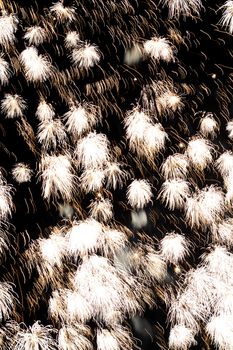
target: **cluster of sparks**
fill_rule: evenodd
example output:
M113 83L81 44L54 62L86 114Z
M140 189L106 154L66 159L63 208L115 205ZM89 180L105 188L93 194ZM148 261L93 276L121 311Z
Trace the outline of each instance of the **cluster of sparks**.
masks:
M224 132L231 143L233 138L233 124L227 108L232 91L219 83L217 101L221 108L219 117L212 111L205 110L204 99L210 92L208 86L200 83L198 93L194 85L185 82L188 68L179 59L179 49L190 51L192 40L178 28L187 18L197 24L202 12L210 9L200 0L162 0L159 5L154 1L71 1L66 5L65 1L58 1L42 9L37 3L25 7L13 1L2 0L0 4L0 107L3 124L12 123L32 155L35 163L16 159L9 172L0 168L0 259L3 265L9 256L17 273L3 272L0 282L0 348L19 350L134 350L138 345L129 320L162 303L166 309L170 335L159 344L161 349L186 350L198 344L198 336L204 342L224 350L233 349L233 219L232 214L233 192L233 151L216 143L217 138ZM14 200L15 193L24 186L29 186L34 179L40 187L40 194L48 209L54 205L64 218L35 238L30 238L30 232L25 232L22 246L11 233L11 218L17 210ZM233 1L227 1L217 8L218 21L212 25L228 35L233 33ZM117 218L119 208L123 213L130 212L133 231ZM43 324L36 316L42 300L46 307L47 323ZM135 93L136 100L126 103L124 95L136 84L139 91ZM154 207L158 204L164 224L158 229ZM188 118L198 119L198 127L190 134ZM32 323L28 323L21 314L23 308L30 311ZM153 223L153 236L143 232L149 220ZM160 16L164 17L164 29L160 31ZM106 35L104 43L100 43L97 36ZM215 180L204 181L210 172ZM175 76L183 78L179 85L175 80ZM148 76L143 76L143 68L148 72ZM117 56L119 45L122 57ZM107 22L101 27L104 18Z

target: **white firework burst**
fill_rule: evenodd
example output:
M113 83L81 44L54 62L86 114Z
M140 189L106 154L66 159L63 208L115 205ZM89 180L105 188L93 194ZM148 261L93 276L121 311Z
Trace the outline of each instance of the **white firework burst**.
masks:
M43 82L48 79L51 75L53 70L52 67L51 63L48 57L44 55L39 54L37 49L36 48L31 46L22 51L20 55L20 61L23 67L26 79L30 82Z
M164 114L164 113L169 114L170 114L176 111L181 111L184 106L182 95L178 93L177 89L174 85L174 83L170 80L157 80L159 81L154 81L150 86L151 91L152 91L155 96L155 100L157 109L157 111L163 118Z
M206 266L202 264L195 269L190 270L186 276L185 283L186 289L182 292L190 306L190 311L200 320L205 321L211 314L216 304L217 300L219 296L218 290L222 288L223 284L216 275L216 276L205 267ZM188 301L188 299L189 298L192 300Z
M184 107L184 102L183 104L182 98L179 94L174 91L168 89L167 91L166 91L156 98L156 106L159 114L162 115L166 112L167 113L179 111Z
M104 170L100 169L88 169L84 171L80 177L80 183L81 187L86 193L93 192L100 190L103 186L105 179L105 174Z
M55 119L53 120L46 120L40 123L38 127L37 137L38 141L42 146L43 150L47 151L49 149L56 149L58 145L63 147L63 149L66 148L67 137L65 129L60 119Z
M232 207L233 197L233 171L231 170L228 176L224 178L224 185L226 189L226 198L225 196L226 203L229 207L230 208Z
M103 241L101 249L103 253L103 255L107 257L116 255L116 253L122 251L126 246L128 239L127 234L121 230L114 229L107 227L104 228L104 233L102 237Z
M72 104L70 109L64 116L65 121L66 119L66 123L67 131L72 134L75 138L80 136L86 132L91 131L92 127L96 125L97 124L100 119L101 121L100 115L98 112L98 108L95 106L89 103L84 103L80 104Z
M103 234L103 228L100 223L93 219L88 219L87 221L74 223L73 225L67 234L68 244L68 250L69 254L77 258L79 256L84 256L88 254L96 252L99 247L100 247L101 241Z
M100 52L97 46L93 44L84 43L78 48L73 49L71 56L73 63L79 67L80 68L86 68L86 69L90 68L99 63L101 56Z
M1 45L8 50L9 46L13 45L14 41L16 40L15 35L16 29L17 31L18 20L16 16L11 14L12 15L8 15L7 13L5 13L1 16L0 17L0 45Z
M84 325L76 323L75 323L71 325L63 325L60 329L58 335L58 349L61 350L74 350L78 349L87 350L93 350L93 346L92 342L87 338L90 337L90 331L88 327Z
M40 170L41 174L42 182L43 197L48 200L52 197L56 197L61 196L64 200L69 201L72 197L74 193L75 189L75 177L72 171L72 166L69 155L57 155L59 156L52 155L48 155L44 154L46 155L42 155L40 166Z
M218 284L222 284L221 289L218 296L218 299L215 305L214 306L214 310L213 314L217 316L217 315L228 316L233 315L233 295L232 288L232 281L230 281L231 283L227 284L219 282L221 283Z
M67 251L67 242L65 237L61 234L56 233L52 233L47 239L39 239L38 241L41 254L43 260L52 266L57 265L57 266L61 266L63 257L64 257Z
M153 281L151 282L158 281L164 281L167 276L167 265L165 261L161 255L153 251L148 252L146 255L142 260L143 262L142 266L143 270L143 274L149 275L148 276L150 281L151 280Z
M145 157L145 154L148 159L153 159L154 156L159 152L163 150L164 150L166 141L168 139L168 135L165 131L163 127L160 123L155 123L157 124L152 124L148 125L144 132L144 140L142 146L143 152Z
M52 335L54 331L50 326L45 326L41 325L38 321L31 326L25 329L21 329L16 335L14 343L14 349L17 350L33 350L37 349L46 350L55 350L57 349L55 340L53 339L53 335Z
M52 121L55 115L55 112L53 106L45 101L46 100L41 100L38 105L36 112L36 116L40 122L47 122Z
M220 9L224 9L221 20L220 21L220 25L221 25L226 28L231 35L233 32L233 1L229 0L230 1L226 1L222 7L220 7Z
M194 336L195 336L195 331L182 325L176 325L170 330L169 339L169 349L178 350L188 350L192 345L196 345L197 341L196 343Z
M4 98L1 103L1 108L2 112L6 115L6 118L11 118L22 117L25 110L27 106L25 100L20 96L16 94L15 95L9 94L5 94Z
M220 316L215 316L210 319L206 326L206 330L213 343L217 346L219 350L223 350L232 349L233 347L233 316L231 315L218 315Z
M10 284L6 282L0 282L0 321L3 322L3 320L6 320L10 318L12 314L16 301L16 297L17 297L13 289L13 286Z
M129 173L126 171L121 169L121 164L117 162L108 162L105 168L106 184L106 188L109 188L115 190L118 188L122 188L128 177L129 177Z
M81 40L80 39L79 33L75 31L69 31L66 35L65 40L65 44L66 48L71 49L73 49L77 47Z
M99 318L105 317L107 311L114 310L120 310L121 305L120 294L123 292L122 287L122 283L117 276L115 270L108 260L105 258L97 256L91 256L87 259L86 257L83 261L82 265L77 270L74 282L77 289L82 296L85 297L89 304L92 308L94 312L93 317L95 313Z
M207 113L207 115L200 120L199 127L200 133L205 137L209 137L212 139L216 137L218 132L219 132L219 125L217 121L214 118L212 113Z
M132 208L140 209L152 202L153 192L152 194L152 189L150 183L146 180L135 180L128 186L127 193L127 199Z
M178 153L167 157L165 161L163 163L161 169L163 175L166 180L171 179L185 179L188 173L189 167L189 162L187 156L186 156L182 154Z
M98 328L97 331L97 350L120 350L118 349L132 350L133 348L133 342L130 336L130 334L128 330L122 327L118 326L111 330L110 330L102 328Z
M189 183L181 179L170 179L172 180L168 180L163 183L160 191L158 196L165 205L167 207L171 210L177 209L181 209L183 208L188 197L190 197L190 192Z
M109 151L110 145L109 141L105 134L97 134L96 132L92 132L85 137L79 140L75 152L77 156L78 165L85 169L91 169L102 168L110 159Z
M7 85L11 76L12 72L11 72L9 63L1 56L0 57L0 83L2 86Z
M217 169L225 181L229 176L232 172L233 166L233 154L231 151L227 151L223 153L222 153L216 161L215 164Z
M227 251L228 250L224 247L216 245L212 251L204 256L202 263L202 264L205 268L213 277L222 282L220 285L224 283L228 286L232 287L233 283L232 277L233 261L233 254ZM224 294L224 291L220 292Z
M19 182L17 183L21 183L30 182L31 180L31 178L33 174L33 172L28 164L22 163L17 163L14 167L12 171L12 175L15 181Z
M198 17L203 6L202 5L202 1L200 0L162 0L163 4L167 6L168 8L168 14L169 18L174 18L174 17L178 18L181 16L185 17L189 17L194 15Z
M212 144L211 144L209 140L202 138L196 138L190 141L189 142L186 151L186 155L187 155L190 161L190 162L194 168L200 171L202 171L206 168L212 163L213 159L213 154L214 148Z
M9 215L11 215L11 214L13 207L12 194L11 196L12 191L12 187L6 183L6 181L3 176L1 172L0 173L0 219L2 220L6 220Z
M204 323L214 314L216 314L219 303L224 293L225 297L230 289L224 282L221 276L217 270L221 271L221 258L223 258L222 264L231 262L221 253L217 252L217 257L209 257L208 253L204 262L198 267L189 271L186 275L184 283L185 287L179 294L177 300L171 303L170 315L170 319L172 323L174 322L185 326L191 329L196 333L199 331L199 322ZM228 272L232 267L232 266L228 268Z
M106 329L97 329L97 349L100 350L118 350L120 349L120 345L118 342L118 341L110 331Z
M33 45L37 46L42 44L46 41L47 37L47 33L45 29L39 26L33 26L26 29L26 33L24 34L23 38L27 40L29 45Z
M214 186L208 186L203 189L193 194L193 196L188 198L186 202L186 218L191 227L197 226L195 227L204 229L208 227L212 227L216 224L220 222L224 214L226 208L225 203L224 192L223 194L222 189Z
M153 161L154 157L158 152L162 151L165 147L165 143L168 138L167 134L160 123L153 124L147 114L141 111L137 107L128 113L124 121L126 130L126 136L129 141L129 146L132 151L136 153L140 158L145 158L149 161Z
M128 112L124 121L125 126L127 139L129 139L130 143L135 144L139 143L140 144L144 137L144 133L148 126L151 126L151 121L148 115L142 111L141 112L137 106L133 110Z
M67 311L67 299L68 293L72 292L71 291L67 289L66 290L62 289L57 289L59 290L53 290L52 295L49 299L49 304L48 311L49 317L57 321L63 320L61 322L66 323L69 318L69 315Z
M228 136L232 141L233 137L233 121L229 121L227 124L226 129L228 132Z
M73 321L84 323L88 322L92 317L93 311L91 307L87 301L84 296L80 295L81 294L75 291L67 290L66 299L67 312L66 314L68 321L75 322Z
M160 249L161 255L164 259L166 262L175 264L176 265L180 262L182 262L189 253L189 243L185 237L183 235L172 232L173 233L166 234L166 235L160 242Z
M9 250L10 246L10 242L7 233L6 228L0 227L0 261L3 261L6 255L6 252Z
M223 221L219 223L219 224L213 231L213 237L214 241L220 244L222 244L229 248L232 247L233 243L233 218L228 218Z
M145 42L144 45L144 50L147 55L148 55L153 59L158 60L162 60L166 62L170 62L170 61L174 60L174 49L171 44L166 38L158 37L153 37L152 39Z
M94 255L83 258L83 263L78 269L75 276L74 283L75 287L79 292L87 301L94 311L92 317L95 317L99 320L105 321L108 324L112 324L120 320L123 314L131 314L131 315L140 310L140 305L137 296L139 285L135 283L135 279L125 271L116 270L108 259Z
M63 5L63 1L61 1L54 3L50 8L50 10L51 14L55 16L55 17L60 23L71 22L75 19L75 8L73 7L67 7Z
M201 315L202 309L201 311L201 306L198 302L200 301L196 298L196 294L191 290L190 292L189 290L177 295L179 296L175 299L172 298L170 301L170 306L168 314L168 317L173 327L176 324L181 324L186 327L191 329L195 332L199 332L199 318Z
M91 217L97 220L105 223L109 221L113 218L113 205L111 201L109 199L100 197L102 198L98 198L92 201L91 202L89 206L89 213Z

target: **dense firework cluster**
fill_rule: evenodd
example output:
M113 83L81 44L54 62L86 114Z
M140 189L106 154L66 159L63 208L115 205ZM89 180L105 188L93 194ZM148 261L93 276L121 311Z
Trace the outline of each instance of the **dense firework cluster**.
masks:
M0 156L0 350L67 350L202 349L233 350L233 174L232 65L233 1L169 0L88 0L46 1L0 0Z

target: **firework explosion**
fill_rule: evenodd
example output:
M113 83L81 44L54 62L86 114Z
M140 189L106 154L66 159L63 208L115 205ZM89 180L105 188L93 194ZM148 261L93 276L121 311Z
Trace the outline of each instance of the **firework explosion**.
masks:
M66 350L207 349L233 350L233 176L232 65L233 1L169 0L80 0L48 1L0 0L0 111L1 115L0 224L0 350Z

